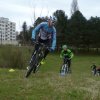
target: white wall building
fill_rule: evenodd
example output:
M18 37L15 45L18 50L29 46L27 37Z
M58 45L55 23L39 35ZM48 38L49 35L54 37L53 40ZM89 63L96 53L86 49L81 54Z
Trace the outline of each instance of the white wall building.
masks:
M15 44L15 45L19 43L16 41L16 35L17 37L16 30L16 23L9 21L9 19L8 18L0 17L0 44Z

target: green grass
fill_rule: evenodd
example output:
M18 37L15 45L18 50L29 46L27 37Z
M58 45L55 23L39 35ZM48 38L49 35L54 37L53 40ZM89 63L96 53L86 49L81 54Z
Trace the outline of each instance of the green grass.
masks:
M98 65L100 65L100 57L98 56L75 56L72 61L72 74L65 76L60 76L59 71L59 69L62 63L62 61L57 54L51 54L53 55L48 55L45 65L43 65L41 66L39 71L35 74L30 74L32 75L28 78L26 80L25 76L24 78L26 70L19 70L15 69L15 72L10 73L8 70L10 69L0 69L0 100L100 100L100 77L92 76L90 67L93 62L94 62Z

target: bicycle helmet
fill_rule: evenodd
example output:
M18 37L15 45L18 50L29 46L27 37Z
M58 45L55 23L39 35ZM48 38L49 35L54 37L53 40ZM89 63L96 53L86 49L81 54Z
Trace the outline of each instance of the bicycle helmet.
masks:
M67 49L67 45L63 45L62 48L63 49Z
M47 22L50 21L51 21L54 25L56 21L57 23L57 21L56 17L52 16L54 17L49 16L51 17L46 16L45 19Z

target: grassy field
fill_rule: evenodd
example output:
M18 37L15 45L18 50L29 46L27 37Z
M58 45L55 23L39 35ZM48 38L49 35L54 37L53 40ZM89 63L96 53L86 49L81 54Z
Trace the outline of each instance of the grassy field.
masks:
M26 70L19 70L15 69L15 72L10 73L8 70L10 69L1 68L0 71L0 100L100 100L100 77L96 76L92 76L90 67L93 62L94 62L98 65L100 65L100 56L82 56L82 55L74 57L72 63L72 74L65 76L60 76L59 72L59 68L60 68L62 62L58 55L53 54L48 56L45 64L41 66L40 70L35 74L33 74L28 78L26 80L25 75Z

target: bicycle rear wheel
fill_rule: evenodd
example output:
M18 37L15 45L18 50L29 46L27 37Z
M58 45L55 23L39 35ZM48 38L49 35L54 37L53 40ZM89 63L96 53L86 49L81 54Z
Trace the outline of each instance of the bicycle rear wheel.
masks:
M64 73L68 74L69 73L69 69L67 63L66 66L66 72Z

